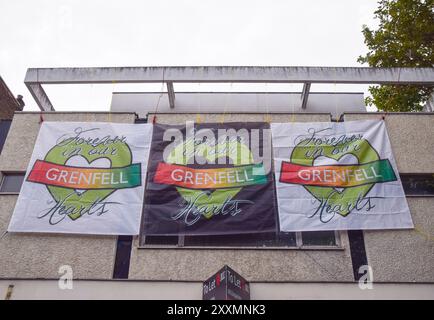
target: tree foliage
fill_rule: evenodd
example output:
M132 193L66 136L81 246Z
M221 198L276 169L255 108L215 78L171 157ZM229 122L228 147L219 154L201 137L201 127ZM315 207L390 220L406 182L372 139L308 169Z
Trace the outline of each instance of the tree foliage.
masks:
M378 30L372 30L365 25L362 30L368 50L367 54L358 58L359 63L366 63L371 67L434 67L434 0L380 0L378 8L374 13L375 18L379 20ZM369 90L372 96L365 99L366 105L374 105L381 111L420 111L433 93L433 86L391 85L382 85L380 86L371 86Z

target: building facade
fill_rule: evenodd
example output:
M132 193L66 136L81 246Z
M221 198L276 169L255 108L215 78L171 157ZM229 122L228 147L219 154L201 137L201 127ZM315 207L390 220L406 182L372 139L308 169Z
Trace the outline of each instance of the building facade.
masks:
M185 237L152 237L19 234L5 233L16 203L22 178L27 168L42 121L73 121L127 123L152 122L155 114L149 113L146 119L139 119L134 113L110 112L15 112L0 158L1 185L0 193L0 297L14 299L48 298L185 299L202 299L202 282L227 264L250 282L251 299L297 299L308 298L331 299L402 299L434 299L434 195L432 186L434 171L434 113L393 113L384 115L380 113L344 113L340 121L384 118L406 194L415 228L411 230L342 231L330 232L295 233L283 238L249 239L223 236L216 240L203 237L198 240ZM331 122L331 113L226 113L224 122ZM184 124L187 120L196 121L197 115L193 113L158 113L155 122L167 124ZM65 274L64 266L70 267L73 274L73 289L61 289L58 282ZM202 122L220 122L222 113L201 114ZM359 284L367 273L366 264L370 267L373 284L371 289Z

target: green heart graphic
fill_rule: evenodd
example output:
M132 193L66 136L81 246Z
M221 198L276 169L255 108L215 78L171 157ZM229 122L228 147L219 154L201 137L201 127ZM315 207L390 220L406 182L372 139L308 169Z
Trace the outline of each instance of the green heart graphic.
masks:
M195 146L196 150L196 154L200 155L208 161L216 161L220 158L230 158L235 166L253 164L253 156L249 148L239 141L229 141L225 143L222 142L212 146L205 143ZM208 194L203 194L204 190L193 190L180 187L176 187L177 190L184 199L189 202L193 199L198 199L194 202L201 208L202 214L205 218L209 219L213 216L213 212L220 209L226 199L235 197L243 188L227 188L217 189ZM184 151L188 142L179 145L171 151L167 158L167 163L183 165L187 165L188 161L192 156L188 157L184 156ZM219 154L215 154L215 150L224 150L226 151Z
M294 148L291 157L291 163L309 166L313 166L315 159L321 156L324 156L338 161L345 155L350 154L357 158L359 165L381 159L374 148L370 145L368 141L364 139L350 141L336 145L317 144L316 141L302 141ZM357 199L365 197L375 183L358 186L348 187L341 191L332 187L302 186L309 192L320 201L326 200L331 206L335 207L341 216L347 216L352 210Z
M76 156L83 156L90 165L96 159L105 158L109 160L111 168L118 167L123 167L132 164L132 154L128 145L124 142L120 141L116 141L112 143L102 143L95 146L86 143L80 142L61 143L55 146L46 154L45 161L61 165L65 165L69 158ZM84 210L96 202L102 201L114 192L117 189L91 190L87 190L80 194L73 189L55 186L47 186L48 190L57 203L61 202L68 210L68 216L73 220L80 218Z

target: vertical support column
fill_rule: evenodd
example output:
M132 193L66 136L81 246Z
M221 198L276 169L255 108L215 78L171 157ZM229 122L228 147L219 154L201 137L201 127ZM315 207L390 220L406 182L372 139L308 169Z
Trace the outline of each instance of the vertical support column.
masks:
M28 83L26 84L29 90L39 107L41 111L55 111L53 106L40 83Z
M302 109L306 109L308 100L309 93L310 91L311 83L309 82L305 82L303 86L303 89L301 97L302 101L301 107Z
M173 109L175 106L175 95L174 91L173 82L168 82L166 83L167 85L168 95L170 108Z

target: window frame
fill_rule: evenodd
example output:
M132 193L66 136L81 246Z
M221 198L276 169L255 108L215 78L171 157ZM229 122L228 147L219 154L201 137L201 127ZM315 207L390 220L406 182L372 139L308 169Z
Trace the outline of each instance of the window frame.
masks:
M419 176L422 177L430 175L434 178L434 173L399 173L401 185L402 185L404 192L406 198L433 198L434 196L434 194L407 194L405 188L404 189L403 177Z
M335 239L336 245L303 245L302 240L302 232L295 232L296 238L296 245L294 246L224 246L184 246L184 235L179 235L177 244L170 245L156 244L147 244L141 242L145 242L146 236L144 235L139 236L139 242L138 249L159 249L192 250L316 250L337 251L341 251L345 249L342 243L342 239L341 232L346 232L344 231L334 230Z
M0 174L0 195L19 195L20 191L6 191L2 191L2 188L5 181L5 177L9 175L22 175L23 177L23 181L20 187L20 190L21 190L23 182L24 184L26 173L26 171L22 171L12 170L10 171L1 171Z

